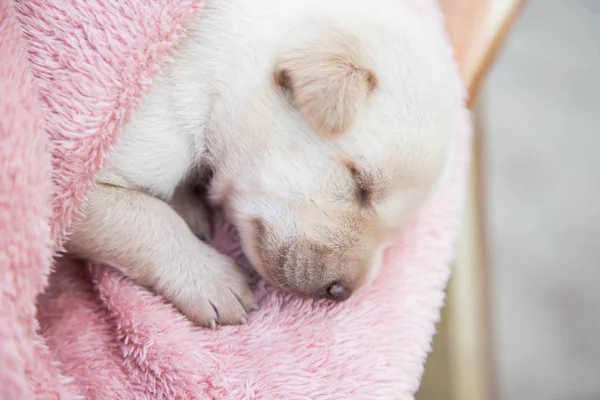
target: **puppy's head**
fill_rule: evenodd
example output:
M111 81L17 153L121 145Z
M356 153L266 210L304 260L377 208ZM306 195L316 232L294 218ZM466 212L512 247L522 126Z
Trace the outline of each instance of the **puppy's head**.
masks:
M418 43L422 36L408 37L394 29L384 29L374 25L360 32L322 28L305 38L290 38L278 51L263 80L231 107L235 112L216 116L218 125L227 130L228 140L212 155L215 168L212 196L215 201L224 205L229 217L238 227L245 252L257 270L265 279L299 295L344 300L376 276L383 249L430 195L438 183L445 164L460 101L459 84L453 68L437 47L423 49L430 43Z

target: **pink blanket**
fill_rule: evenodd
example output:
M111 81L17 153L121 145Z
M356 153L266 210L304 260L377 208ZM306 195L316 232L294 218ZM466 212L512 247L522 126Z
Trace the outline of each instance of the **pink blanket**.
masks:
M247 326L218 328L214 331L196 328L158 296L132 283L112 269L53 256L76 216L94 174L101 166L130 112L138 105L166 57L202 4L201 0L0 0L0 398L9 400L89 398L110 399L411 399L418 386L443 299L459 223L470 134L467 111L457 117L457 150L450 181L388 253L381 277L370 287L341 305L299 300L260 283L256 293L262 310L251 314ZM442 36L442 20L436 0L409 0ZM242 258L231 228L223 222L214 243L219 247Z

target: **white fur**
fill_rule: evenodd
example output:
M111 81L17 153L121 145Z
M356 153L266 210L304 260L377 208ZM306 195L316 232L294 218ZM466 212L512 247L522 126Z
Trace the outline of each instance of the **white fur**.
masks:
M429 34L418 16L397 0L207 0L206 6L125 131L104 170L96 176L99 189L93 191L84 216L71 239L70 249L113 264L135 279L158 290L196 322L206 325L244 321L245 312L255 306L232 261L198 240L182 224L180 217L167 205L178 186L205 164L215 171L211 189L211 200L224 206L240 232L245 252L264 278L276 281L261 261L251 220L260 219L273 229L278 239L291 241L299 237L315 237L325 227L337 227L339 215L351 213L364 215L377 227L391 232L405 224L438 184L447 155L460 98L458 79L437 38ZM318 44L337 32L346 32L358 40L353 43L362 61L378 78L379 86L358 113L349 131L335 137L326 137L314 131L273 83L273 70L284 53L291 52L302 43ZM352 199L355 182L338 158L347 157L361 169L376 176L382 195L369 211L358 210ZM388 236L377 237L377 245L367 245L370 263L352 272L356 288L376 276L375 264ZM335 268L323 275L335 280ZM236 298L244 298L240 308Z

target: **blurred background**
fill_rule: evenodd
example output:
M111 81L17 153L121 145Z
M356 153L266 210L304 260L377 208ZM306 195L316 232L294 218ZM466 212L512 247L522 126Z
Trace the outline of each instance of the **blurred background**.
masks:
M483 230L471 232L471 242L464 251L473 253L470 262L458 259L450 286L448 300L417 400L600 400L600 0L526 0L506 36L501 49L485 74L475 111L477 144L474 152L479 162L481 192L469 209L480 208ZM473 4L479 0L447 0L448 4ZM518 3L511 0L490 0L494 3Z
M483 107L486 216L493 342L495 355L498 396L501 400L600 400L600 0L528 0L487 79L479 103Z

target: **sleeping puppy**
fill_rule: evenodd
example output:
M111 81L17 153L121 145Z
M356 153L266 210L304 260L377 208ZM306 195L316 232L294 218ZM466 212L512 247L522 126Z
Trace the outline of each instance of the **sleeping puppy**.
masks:
M457 112L461 104L461 84L442 44L400 0L207 0L205 7L124 132L88 196L86 206L66 246L68 250L114 266L139 283L155 289L199 326L245 323L246 313L257 307L245 274L231 259L197 238L209 229L205 213L191 198L185 186L208 169L213 173L208 189L211 203L222 207L239 232L243 250L259 274L274 285L304 297L327 297L340 302L374 279L380 266L383 249L439 185L448 157Z

